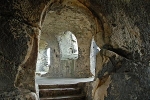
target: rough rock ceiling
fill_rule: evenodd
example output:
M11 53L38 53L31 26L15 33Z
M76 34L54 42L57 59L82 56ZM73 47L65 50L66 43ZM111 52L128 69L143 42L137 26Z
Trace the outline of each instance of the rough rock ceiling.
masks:
M42 30L41 39L46 40L53 40L54 37L60 33L64 32L65 31L70 31L77 34L84 34L88 36L88 34L89 32L94 34L95 26L94 24L95 20L92 14L91 13L85 6L78 2L73 2L74 1L70 2L65 2L61 4L55 5L54 9L53 6L49 12L48 11L45 20L43 24ZM74 4L73 6L71 5Z

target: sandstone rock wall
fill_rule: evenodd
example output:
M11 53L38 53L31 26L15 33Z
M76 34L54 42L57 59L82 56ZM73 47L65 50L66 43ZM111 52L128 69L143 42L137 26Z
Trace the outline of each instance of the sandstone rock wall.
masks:
M41 29L41 26L42 14L45 8L44 3L47 4L47 1L43 1L42 5L40 1L35 2L26 0L12 0L4 1L6 0L1 0L0 3L0 27L1 31L0 36L0 84L0 98L5 100L6 99L15 99L15 100L19 98L22 99L30 99L34 100L37 99L35 92L35 73L36 63L38 48L38 37L40 33Z

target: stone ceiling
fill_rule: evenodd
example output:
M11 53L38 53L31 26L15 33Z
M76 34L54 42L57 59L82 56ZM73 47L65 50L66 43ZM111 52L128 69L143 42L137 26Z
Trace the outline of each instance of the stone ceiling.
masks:
M41 39L46 40L48 42L50 40L52 41L54 37L55 37L59 34L66 31L70 31L77 35L77 34L79 35L83 34L87 36L86 37L88 37L88 35L90 35L91 38L91 36L92 35L87 33L91 33L94 34L95 32L95 19L92 14L85 6L78 2L71 1L69 2L64 2L60 4L55 4L55 7L53 6L47 14L43 24L42 29Z

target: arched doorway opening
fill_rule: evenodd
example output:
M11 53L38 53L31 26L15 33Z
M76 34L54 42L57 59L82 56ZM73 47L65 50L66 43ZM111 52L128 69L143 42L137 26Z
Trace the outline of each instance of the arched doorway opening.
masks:
M49 9L49 10L43 23L43 26L41 32L41 39L46 41L51 49L51 63L49 67L49 70L47 74L43 75L43 77L57 77L62 78L66 77L75 78L86 78L94 76L91 74L90 67L90 50L92 37L94 36L96 31L95 32L96 26L95 19L91 12L83 5L79 5L72 1L75 5L70 4L71 1L62 3L67 5L59 9L61 10ZM71 46L66 47L65 43L66 44ZM59 43L60 40L64 40L60 42ZM64 35L64 34L68 34L69 35ZM67 38L70 37L72 38ZM73 42L68 42L71 41Z

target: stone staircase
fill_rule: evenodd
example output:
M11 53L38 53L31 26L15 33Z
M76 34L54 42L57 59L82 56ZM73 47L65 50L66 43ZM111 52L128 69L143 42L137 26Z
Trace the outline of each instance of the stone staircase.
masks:
M83 92L81 88L78 84L63 84L59 85L39 85L39 94L40 100L85 100L85 95L83 95Z

